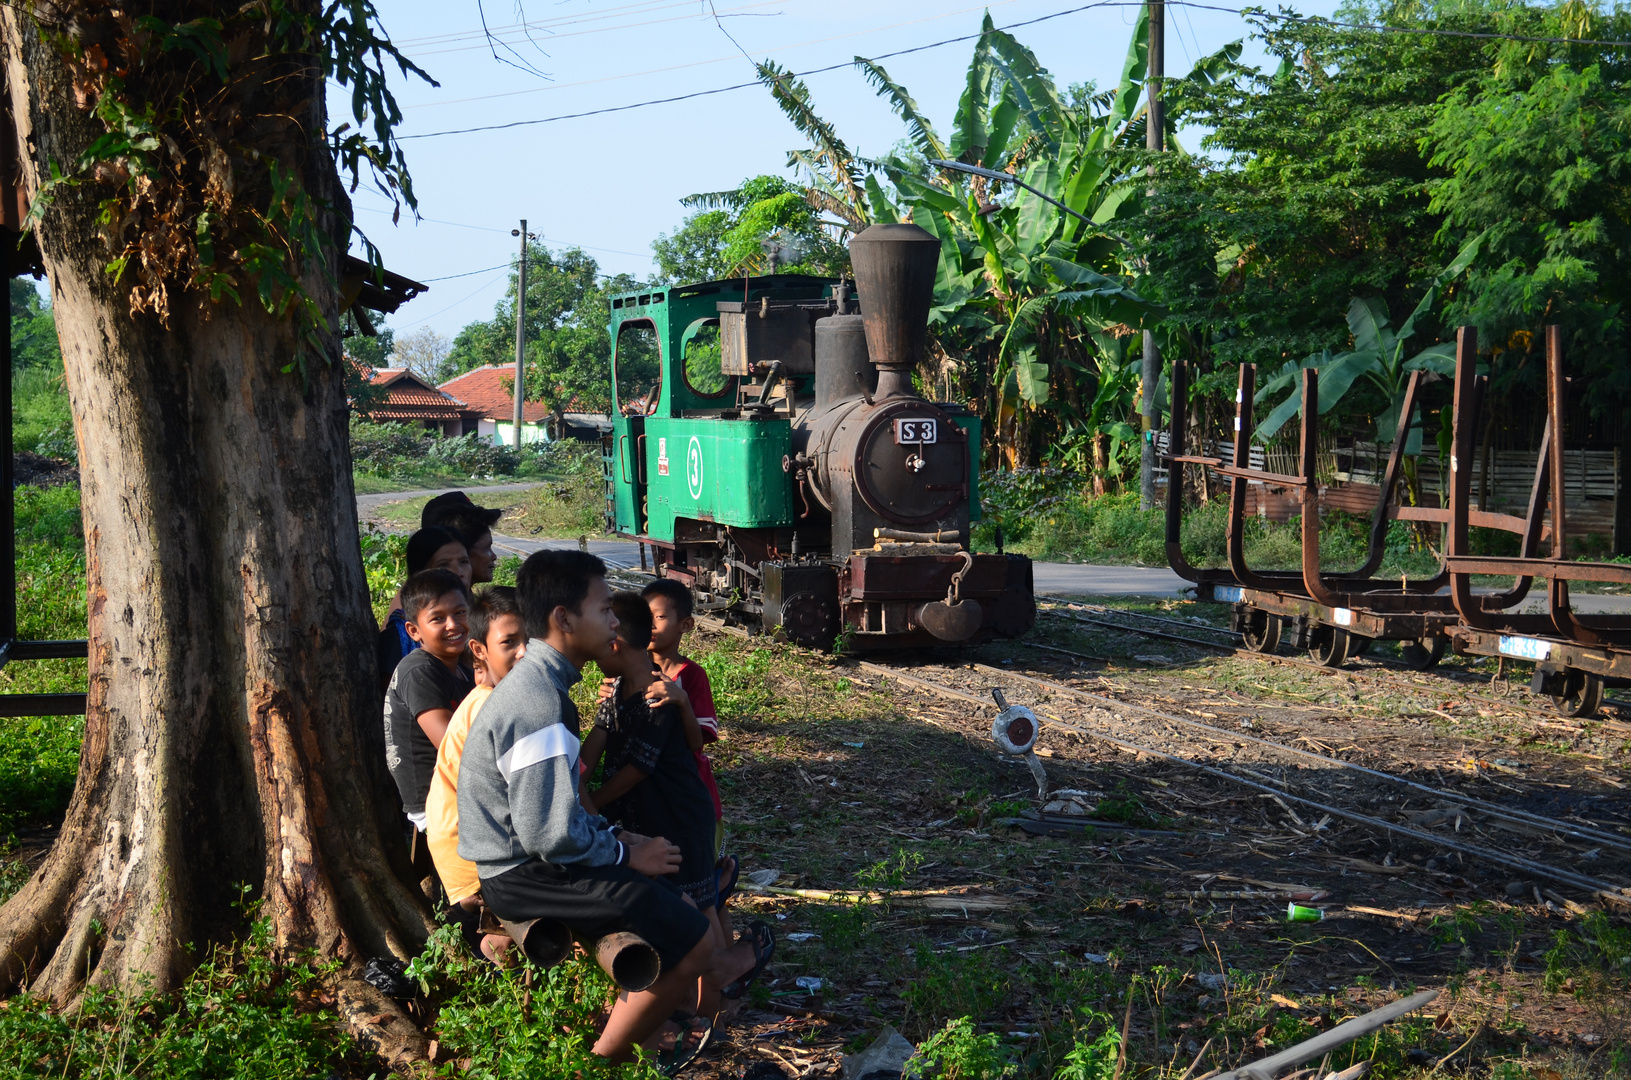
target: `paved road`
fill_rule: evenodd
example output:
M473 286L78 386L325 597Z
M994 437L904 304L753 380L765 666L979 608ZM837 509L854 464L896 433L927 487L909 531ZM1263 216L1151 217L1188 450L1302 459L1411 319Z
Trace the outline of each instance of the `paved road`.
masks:
M480 503L480 493L518 491L540 486L542 481L525 482L453 488L398 491L360 495L356 497L359 515L366 517L369 511L377 508L384 503L404 501L416 498L433 496L448 491L461 490L476 494L474 500Z
M1037 562L1034 566L1034 587L1039 596L1135 596L1176 597L1189 583L1167 568ZM614 567L633 568L639 565L638 548L632 541L589 539L588 549ZM495 534L495 546L503 553L524 556L538 550L577 548L576 539L538 540ZM1574 599L1575 610L1582 614L1631 613L1631 596L1577 595ZM386 502L439 494L438 490L426 490L358 496L359 514ZM1546 603L1544 591L1537 589L1519 610L1526 612L1544 612ZM486 486L480 491L512 491L534 487L536 482Z

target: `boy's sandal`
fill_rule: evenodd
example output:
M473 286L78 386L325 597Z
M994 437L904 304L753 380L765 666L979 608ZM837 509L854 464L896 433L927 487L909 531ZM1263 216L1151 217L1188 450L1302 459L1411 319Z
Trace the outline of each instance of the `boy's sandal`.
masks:
M739 857L727 853L716 862L716 875L722 872L728 871L728 877L717 878L717 887L716 910L722 910L735 891L741 873L741 863Z
M657 1052L657 1066L665 1076L673 1077L693 1062L709 1044L714 1030L712 1021L705 1017L677 1013L670 1018L681 1027L673 1047Z
M750 924L746 937L750 935L755 951L755 964L751 970L729 984L720 991L722 997L729 1000L735 1000L741 998L763 972L773 956L775 949L775 936L770 927L762 921L756 921Z

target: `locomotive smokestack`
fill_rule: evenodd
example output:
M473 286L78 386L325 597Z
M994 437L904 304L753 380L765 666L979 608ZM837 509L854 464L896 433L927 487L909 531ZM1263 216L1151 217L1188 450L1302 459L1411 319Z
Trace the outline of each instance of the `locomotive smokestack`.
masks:
M876 395L877 400L914 395L910 374L923 355L941 245L933 235L913 224L875 224L853 237L849 247L870 357L880 371Z

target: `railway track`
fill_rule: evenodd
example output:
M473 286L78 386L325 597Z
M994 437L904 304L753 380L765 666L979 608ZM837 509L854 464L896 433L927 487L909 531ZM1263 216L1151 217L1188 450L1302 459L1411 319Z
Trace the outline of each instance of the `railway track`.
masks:
M1350 660L1345 666L1335 668L1297 657L1258 652L1235 645L1189 637L1106 618L1080 614L1078 609L1173 625L1192 630L1212 633L1238 640L1238 636L1232 632L1161 617L1088 605L1039 605L1039 611L1054 617L1161 640L1170 641L1247 659L1303 669L1330 676L1347 676L1384 670L1417 671L1411 666L1388 657L1366 656L1361 663ZM1438 667L1430 670L1433 675L1474 689L1492 698L1495 705L1531 715L1555 720L1559 718L1556 710L1492 694L1485 679L1471 673ZM1026 642L1027 647L1042 648L1105 663L1113 662L1107 658ZM1631 702L1608 698L1603 703L1620 711L1631 708Z
M1552 846L1559 861L1579 862L1583 845L1631 857L1631 837L1506 806L1244 732L1227 729L1120 698L1093 693L1060 682L981 664L960 668L1015 686L1070 703L1080 714L1092 709L1139 713L1165 725L1176 725L1217 741L1249 745L1266 756L1279 755L1294 762L1332 770L1390 790L1431 797L1461 810L1473 827L1488 826ZM1313 797L1304 784L1236 763L1232 770L1182 754L1182 737L1153 730L1140 736L1151 741L1135 741L1103 721L1078 723L1044 712L1044 726L1084 736L1135 754L1148 755L1233 786L1242 787L1321 814L1549 881L1615 904L1631 906L1631 888L1565 866L1494 847L1430 832L1411 824L1383 819L1355 807ZM989 686L951 685L896 666L856 660L862 670L967 704L990 707ZM753 636L746 630L710 616L698 616L699 625L746 639ZM1094 660L1102 659L1047 646L1035 647Z
M1389 820L1301 793L1303 785L1240 766L1234 771L1188 757L1174 749L1127 738L1102 723L1075 723L1044 712L1044 725L1093 738L1132 753L1149 755L1228 783L1254 790L1323 814L1413 840L1436 849L1456 851L1473 858L1581 890L1605 900L1631 905L1631 889L1572 869L1509 852L1428 832L1416 826ZM1066 685L976 663L971 669L1006 683L1011 693L1015 683L1099 709L1108 708L1143 713L1164 722L1205 729L1233 743L1247 742L1271 753L1280 753L1391 786L1427 794L1459 806L1486 817L1489 824L1564 848L1563 855L1577 856L1581 853L1567 846L1572 841L1631 854L1631 844L1626 837L1504 807L1327 756L1230 731L1126 701L1088 693ZM959 701L986 706L991 704L985 688L956 687L897 667L861 661L862 669Z

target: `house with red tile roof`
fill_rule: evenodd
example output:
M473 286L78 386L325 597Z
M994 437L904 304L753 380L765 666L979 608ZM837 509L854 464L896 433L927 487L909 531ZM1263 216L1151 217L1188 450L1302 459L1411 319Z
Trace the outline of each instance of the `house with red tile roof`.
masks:
M464 403L422 380L407 368L373 368L371 382L385 392L383 402L369 410L368 419L375 422L395 422L421 425L428 430L448 436L459 436L475 430L477 422L476 412Z
M474 369L440 385L441 392L464 403L476 419L475 430L480 438L502 445L516 446L514 430L514 368L510 366L489 366ZM548 441L551 414L547 404L526 400L523 404L522 444Z
M440 385L441 392L465 404L477 418L475 429L479 436L502 445L515 445L514 426L514 368L505 365L476 368ZM575 397L556 414L543 402L523 401L522 444L558 438L598 439L602 431L610 429L609 417L584 411Z

